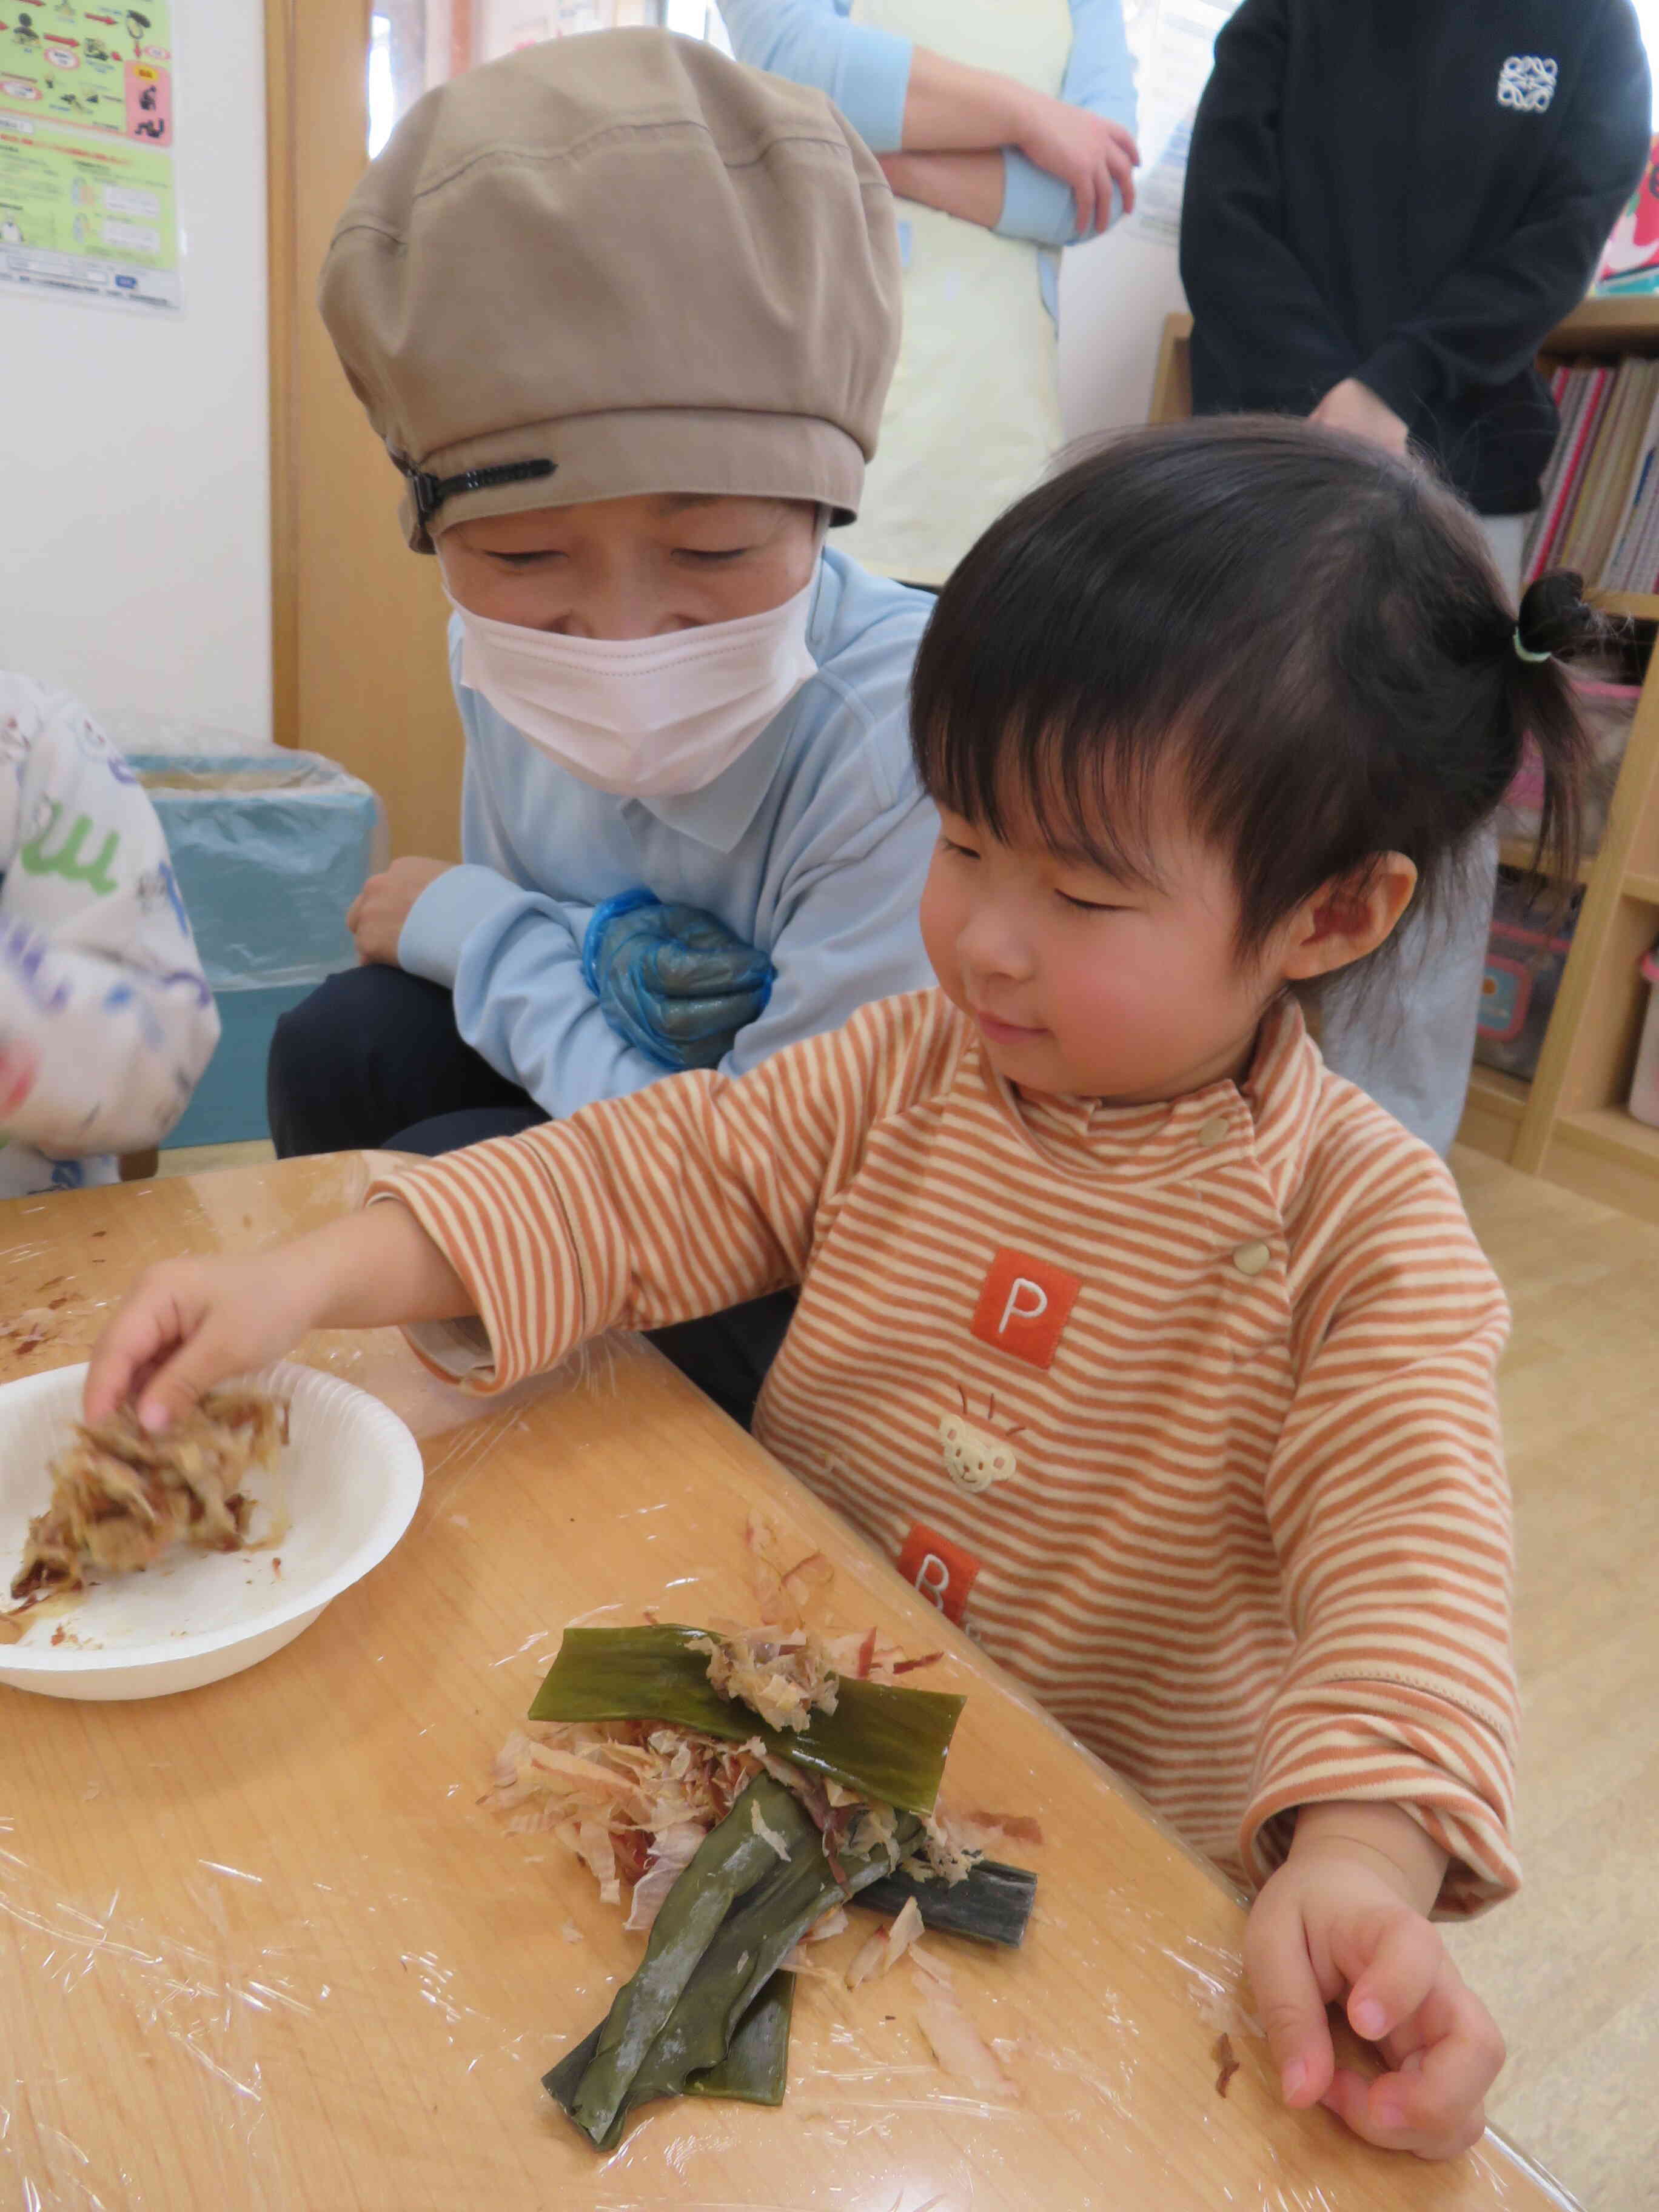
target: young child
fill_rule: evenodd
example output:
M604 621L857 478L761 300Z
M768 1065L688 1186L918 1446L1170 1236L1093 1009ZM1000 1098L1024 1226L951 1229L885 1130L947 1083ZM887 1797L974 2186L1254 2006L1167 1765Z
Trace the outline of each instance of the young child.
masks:
M799 1283L799 1309L760 1400L756 1433L1205 1852L1257 1888L1248 1944L1255 1994L1292 2105L1323 2100L1373 2142L1443 2156L1474 2141L1503 2045L1426 1917L1468 1914L1515 1888L1509 1516L1492 1379L1508 1313L1442 1164L1362 1094L1323 1069L1295 988L1376 954L1413 896L1433 897L1506 787L1529 727L1547 767L1551 840L1571 853L1583 738L1552 650L1589 622L1571 578L1534 586L1516 624L1471 519L1436 483L1363 441L1248 418L1134 435L1074 467L1002 517L945 586L918 660L912 708L916 761L944 822L921 910L939 989L884 1001L735 1080L698 1072L378 1183L370 1212L257 1260L169 1263L143 1279L94 1356L87 1404L96 1417L135 1387L156 1425L219 1377L274 1357L310 1328L407 1322L428 1361L477 1389L501 1389L606 1328L647 1327ZM1323 2007L1337 1996L1392 2069L1374 2083L1335 2069Z
M220 1028L157 818L134 773L75 700L19 676L0 672L0 1199L116 1180L118 1154L154 1147L179 1118L217 1042Z

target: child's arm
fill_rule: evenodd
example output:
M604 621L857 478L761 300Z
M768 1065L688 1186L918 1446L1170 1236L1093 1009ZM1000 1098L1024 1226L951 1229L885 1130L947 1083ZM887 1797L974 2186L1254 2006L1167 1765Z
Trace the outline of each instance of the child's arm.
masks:
M1289 1856L1257 1897L1247 1928L1244 1961L1287 2104L1297 2108L1322 2101L1366 2141L1430 2158L1454 2157L1478 2141L1485 2127L1484 2100L1506 2057L1502 2036L1483 2004L1464 1984L1428 1915L1442 1887L1448 1856L1403 1809L1392 1804L1334 1802L1308 1806L1299 1814ZM1354 2032L1381 2048L1387 2070L1375 2080L1335 2064L1326 2008L1340 1999Z
M865 1006L843 1029L787 1048L738 1080L702 1070L666 1078L641 1091L587 1108L566 1121L445 1157L372 1187L406 1206L457 1270L487 1345L416 1344L446 1373L477 1389L496 1391L554 1364L585 1340L614 1327L648 1330L700 1317L802 1281L830 1207L859 1165L871 1127L929 1088L961 1035L941 998L931 992Z
M216 1382L281 1358L313 1328L363 1328L459 1317L472 1310L466 1291L438 1249L402 1206L384 1203L330 1224L276 1251L246 1259L168 1261L144 1272L92 1352L84 1394L85 1418L96 1422L135 1395L144 1426L159 1431L187 1410Z
M94 1349L85 1395L88 1418L97 1419L132 1392L162 1421L189 1406L212 1383L278 1357L309 1330L480 1318L489 1350L460 1376L472 1389L495 1389L552 1364L587 1338L613 1326L650 1328L709 1313L801 1279L824 1200L854 1171L870 1123L935 1079L956 1031L935 994L867 1007L844 1031L791 1048L738 1083L702 1072L664 1079L636 1096L591 1107L569 1121L451 1155L372 1186L369 1209L271 1254L239 1261L169 1262L143 1275Z
M154 810L131 769L73 700L15 677L0 676L0 1134L64 1158L143 1149L155 1144L178 1120L218 1037L219 1027Z
M1511 1542L1493 1379L1508 1312L1443 1169L1357 1101L1336 1112L1350 1126L1311 1170L1304 1192L1305 1273L1287 1284L1297 1344L1297 1382L1269 1472L1265 1499L1295 1645L1261 1729L1239 1850L1262 1889L1252 1917L1251 1971L1293 2104L1328 2097L1346 2121L1379 2142L1439 2155L1460 2148L1497 2064L1496 2030L1454 1974L1426 1915L1468 1915L1514 1889L1519 1878L1511 1838L1517 1708L1510 1632ZM1391 2071L1373 2088L1333 2078L1334 2058L1316 1990L1345 1998L1358 2033L1381 2034ZM1376 2032L1362 2014L1380 1996L1386 2024Z

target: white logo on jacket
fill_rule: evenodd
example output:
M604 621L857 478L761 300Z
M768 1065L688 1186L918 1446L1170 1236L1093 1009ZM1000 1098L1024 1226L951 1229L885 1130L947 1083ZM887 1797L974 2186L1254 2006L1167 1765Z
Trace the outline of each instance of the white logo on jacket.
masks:
M1525 112L1542 112L1550 106L1557 84L1558 65L1556 59L1528 54L1509 57L1502 64L1496 94L1498 104Z

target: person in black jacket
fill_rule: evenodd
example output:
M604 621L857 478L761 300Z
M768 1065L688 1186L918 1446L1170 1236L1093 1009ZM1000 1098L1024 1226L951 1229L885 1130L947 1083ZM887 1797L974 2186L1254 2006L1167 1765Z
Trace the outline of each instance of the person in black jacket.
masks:
M1409 441L1426 454L1480 516L1504 581L1517 592L1522 538L1558 428L1556 410L1533 361L1546 334L1583 299L1617 217L1644 170L1651 126L1650 78L1631 0L1244 0L1216 40L1214 69L1194 122L1182 224L1181 270L1194 320L1191 361L1194 411L1267 410L1302 415L1403 453ZM1401 1006L1334 1002L1325 1020L1326 1057L1440 1152L1448 1148L1461 1114L1478 1011L1497 847L1493 842L1445 926L1413 929Z

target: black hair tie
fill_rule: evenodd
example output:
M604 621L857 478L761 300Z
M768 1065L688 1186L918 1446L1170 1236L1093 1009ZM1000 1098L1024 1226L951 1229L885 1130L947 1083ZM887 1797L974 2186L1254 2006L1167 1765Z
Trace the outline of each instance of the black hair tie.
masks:
M1543 663L1585 642L1599 628L1599 617L1583 598L1583 575L1570 570L1556 570L1540 576L1528 586L1522 598L1511 642L1516 656L1527 663Z

